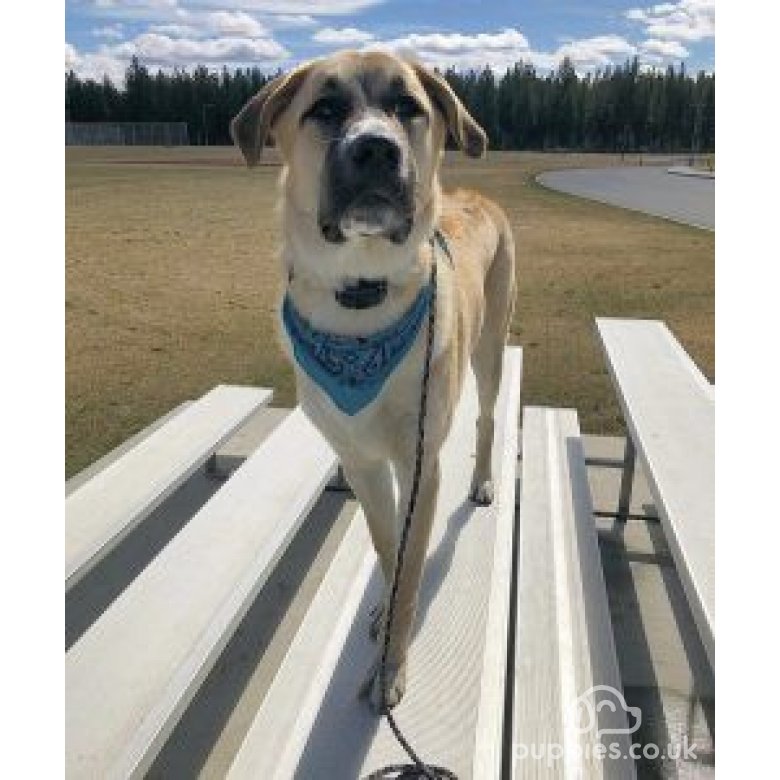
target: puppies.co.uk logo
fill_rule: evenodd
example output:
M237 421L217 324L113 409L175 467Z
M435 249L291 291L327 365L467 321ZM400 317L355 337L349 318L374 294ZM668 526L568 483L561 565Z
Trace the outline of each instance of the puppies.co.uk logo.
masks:
M635 760L643 757L651 759L696 761L696 745L688 743L687 734L680 743L670 744L663 749L655 743L645 743L631 742L629 737L640 729L642 722L642 713L640 708L628 705L621 690L605 685L597 685L586 690L564 709L562 715L562 742L528 744L517 741L513 746L514 762L534 764L542 761L549 767L560 763L573 767L597 761L610 760Z
M578 697L570 706L569 717L574 721L577 732L582 733L594 733L596 741L601 742L603 737L610 734L632 734L641 727L642 719L641 708L629 706L626 701L622 692L610 686L604 685L598 685L590 688ZM618 716L611 720L620 721L624 720L617 713L625 713L627 724L633 720L633 725L619 726L605 726L603 717L599 717L603 710Z

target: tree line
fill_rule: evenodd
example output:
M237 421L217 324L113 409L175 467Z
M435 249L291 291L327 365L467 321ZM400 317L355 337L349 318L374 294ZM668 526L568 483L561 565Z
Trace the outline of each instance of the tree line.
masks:
M488 135L492 149L517 150L564 150L646 152L713 152L715 143L715 76L701 71L693 78L681 63L677 70L671 65L664 71L642 71L637 58L581 78L567 57L551 74L540 75L530 63L519 62L501 75L488 68L478 71L447 70L443 75ZM229 121L271 77L255 67L215 72L200 66L193 71L151 72L135 58L128 67L121 90L106 77L102 82L80 78L71 70L65 77L66 122L187 122L192 144L230 144Z

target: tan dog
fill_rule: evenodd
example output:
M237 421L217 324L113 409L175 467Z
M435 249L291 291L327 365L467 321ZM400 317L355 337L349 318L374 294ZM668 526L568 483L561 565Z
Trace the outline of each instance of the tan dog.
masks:
M303 65L266 85L234 119L230 131L250 166L256 164L268 135L273 135L284 163L281 180L282 260L287 281L285 304L312 332L367 337L388 332L408 315L429 283L434 254L438 272L434 334L420 490L402 569L389 644L386 699L392 707L404 696L406 658L439 485L439 450L447 435L462 386L467 360L471 360L478 386L477 454L470 496L479 503L492 502L491 450L503 352L515 294L514 245L507 219L499 207L474 192L443 193L437 178L448 129L466 155L479 158L486 149L486 137L440 75L385 53L344 52ZM388 589L393 577L399 533L408 504L414 467L427 322L426 315L410 346L372 401L357 411L343 411L295 354L287 321L281 327L294 366L301 406L337 452L347 479L364 511ZM363 686L377 710L382 698L376 665ZM442 231L451 252L452 262L430 241L435 229ZM376 633L384 624L380 607L373 628Z

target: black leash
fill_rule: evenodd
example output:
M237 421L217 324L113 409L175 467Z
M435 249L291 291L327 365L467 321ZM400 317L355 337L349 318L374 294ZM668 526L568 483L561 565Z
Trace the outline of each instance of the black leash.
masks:
M384 638L379 670L383 714L396 738L413 763L388 765L371 773L365 780L382 780L387 777L399 780L417 780L422 777L431 780L457 780L457 776L447 768L427 764L421 760L399 728L386 701L387 659L396 598L409 530L417 501L424 453L424 431L431 360L433 350L437 285L437 272L435 243L431 240L432 252L431 280L432 293L428 317L428 329L421 391L415 464L409 502L402 530L385 622ZM437 230L434 236L451 261L451 255L442 235Z

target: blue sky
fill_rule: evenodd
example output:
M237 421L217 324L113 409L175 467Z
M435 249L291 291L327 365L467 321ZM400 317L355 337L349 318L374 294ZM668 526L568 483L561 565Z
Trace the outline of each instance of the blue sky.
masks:
M119 81L129 60L135 54L152 69L190 68L200 63L212 68L253 65L271 71L343 48L377 47L412 52L431 65L480 68L488 64L500 70L520 59L533 62L540 71L548 70L568 54L581 74L624 61L636 53L647 68L685 62L688 71L714 71L714 0L682 0L652 4L627 0L532 0L513 2L493 0L232 0L66 0L66 66L83 76L101 78L104 73Z

